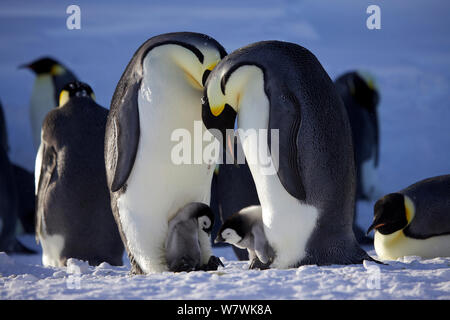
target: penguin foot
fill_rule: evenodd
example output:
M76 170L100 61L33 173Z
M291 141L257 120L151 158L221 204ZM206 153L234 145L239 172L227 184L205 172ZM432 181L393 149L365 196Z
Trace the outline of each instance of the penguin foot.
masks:
M249 267L250 270L256 269L265 270L270 269L270 264L273 262L270 260L266 263L265 264L261 262L258 258L254 258L251 262L250 266Z
M219 266L225 267L221 260L217 257L215 256L211 256L209 259L208 263L202 266L199 270L206 271L213 271L217 270Z

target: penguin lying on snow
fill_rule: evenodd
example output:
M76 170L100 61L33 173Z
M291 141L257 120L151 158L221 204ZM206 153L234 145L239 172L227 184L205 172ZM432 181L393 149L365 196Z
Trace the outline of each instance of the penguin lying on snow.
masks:
M364 259L372 259L358 245L352 230L355 195L355 169L351 130L345 108L331 80L314 55L306 49L295 44L277 41L263 41L236 50L221 61L211 73L206 82L203 100L203 122L208 129L218 129L224 134L227 129L233 129L236 115L239 129L279 129L279 153L270 156L276 172L272 174L266 171L264 164L255 159L259 151L258 140L267 141L268 150L273 153L270 131L259 131L259 139L248 136L242 140L244 152L249 164L261 204L265 236L276 254L271 267L286 268L307 264L325 265L362 263ZM275 147L278 141L273 141Z
M63 266L70 257L86 261L93 266L105 262L114 265L122 265L123 245L111 210L109 192L107 187L103 152L105 127L108 111L94 102L92 89L88 85L80 82L74 82L67 85L61 92L60 107L49 112L43 123L41 144L36 160L37 221L36 226L36 237L43 247L43 265L48 266Z
M249 258L251 262L250 269L267 269L273 261L275 254L266 237L264 231L264 225L262 219L262 213L261 206L250 206L239 211L231 216L224 222L219 231L216 242L227 242L239 248L248 250Z
M76 76L62 64L50 57L42 57L30 63L20 66L20 68L28 68L36 74L36 79L34 83L31 99L30 110L30 116L32 131L34 145L36 149L39 148L41 135L41 126L48 112L59 105L59 95L64 86L70 82L77 81Z
M173 219L169 220L168 233L166 244L166 258L169 271L179 272L183 271L204 270L209 270L217 266L218 264L223 266L222 262L211 254L210 238L210 234L214 224L214 215L210 208L206 204L200 203L190 203L178 211Z
M203 34L182 32L159 35L146 41L136 52L124 72L117 86L112 101L106 130L105 155L108 183L111 193L112 208L132 265L132 273L162 272L168 269L164 256L169 221L174 217L179 209L191 202L201 202L209 205L211 181L215 165L214 160L204 161L200 164L175 162L173 151L178 142L174 142L174 133L182 131L194 136L194 122L199 121L203 135L212 137L201 123L201 101L203 84L211 70L226 53L222 46L215 40Z
M374 220L368 231L375 230L375 239L374 243L376 252L381 259L394 260L400 257L413 255L425 258L450 257L450 175L443 175L420 181L398 192L389 194L377 201L374 207Z

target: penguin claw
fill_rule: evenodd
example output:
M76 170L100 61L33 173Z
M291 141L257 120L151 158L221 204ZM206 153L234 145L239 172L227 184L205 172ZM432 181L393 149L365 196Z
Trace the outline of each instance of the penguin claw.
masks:
M262 263L258 258L254 258L251 262L249 268L251 270L255 269L266 270L270 268L270 265L272 261L269 260L266 264Z
M220 258L213 256L212 255L209 259L208 263L202 266L199 270L208 271L213 271L217 270L219 266L225 267L224 266L224 265L220 259Z

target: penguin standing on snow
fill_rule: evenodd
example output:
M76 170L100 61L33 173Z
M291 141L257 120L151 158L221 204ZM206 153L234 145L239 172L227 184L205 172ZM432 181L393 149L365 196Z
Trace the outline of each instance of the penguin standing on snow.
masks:
M177 143L174 138L177 132L188 133L191 138L195 136L194 127L199 127L200 133L213 138L201 123L201 100L204 81L212 69L226 53L222 46L215 40L203 34L182 32L159 35L148 40L137 50L120 79L112 100L106 132L105 152L108 183L111 193L112 208L130 259L133 273L148 273L168 270L165 254L165 242L167 237L168 223L182 207L191 202L202 202L209 205L212 174L215 166L215 160L186 163L177 161ZM195 150L183 150L194 156Z
M123 245L111 210L109 192L107 187L104 160L104 135L108 111L94 102L92 89L86 84L79 82L71 82L62 90L59 107L49 112L44 121L42 131L42 142L36 160L37 217L36 236L43 249L43 265L48 266L63 266L70 257L86 261L93 266L105 262L114 265L122 265Z
M331 80L314 55L306 49L295 44L277 41L264 41L247 46L235 51L222 60L210 74L205 85L203 103L203 120L206 127L220 130L223 136L229 128L233 130L236 116L245 155L249 164L261 204L265 235L276 254L271 267L288 268L306 264L328 265L362 263L364 259L372 259L359 246L352 230L355 195L355 171L351 130L344 106ZM261 150L268 149L270 153L269 157L260 159ZM267 165L274 170L266 170ZM227 141L228 137L218 138Z
M19 68L28 68L36 74L36 79L34 83L31 99L30 108L30 116L34 147L35 145L36 151L41 141L41 130L42 124L48 112L59 105L59 95L64 86L70 82L77 81L76 76L62 64L50 57L42 57L28 64L24 64Z
M266 237L264 231L264 225L262 219L262 211L261 206L250 206L239 211L231 216L224 222L219 231L216 242L226 242L242 249L247 249L250 261L251 260L250 269L260 268L261 269L266 269L272 262L275 256L275 254Z
M345 105L350 122L352 132L355 160L357 181L356 192L356 199L369 201L375 200L381 196L377 182L377 170L379 163L379 130L377 108L379 101L379 94L375 84L374 78L367 72L349 72L336 78L335 85ZM363 230L354 222L354 231L358 241L361 243L373 243L373 239L368 238ZM355 215L358 214L355 206Z
M217 258L212 256L211 249L209 245L211 231L214 224L214 215L209 206L203 203L190 203L178 211L173 219L169 221L168 230L168 234L166 242L166 258L169 271L179 272L184 271L191 271L204 269L208 270L207 265L217 263L223 266L222 262Z
M375 200L377 196L376 172L379 162L379 130L377 108L379 101L379 94L373 78L370 74L361 72L349 72L337 78L335 82L336 87L345 105L349 118L352 131L353 142L355 154L355 161L357 176L357 185L356 198L364 200Z
M377 201L374 207L374 220L368 231L375 230L375 239L374 244L377 255L384 260L393 260L405 256L420 256L424 258L450 257L450 175L444 175L422 180L398 192L389 194Z
M7 152L9 151L8 136L7 130L6 121L2 105L0 101L0 148L2 148Z
M9 147L6 127L6 123L1 102L0 104L0 252L3 251L9 253L20 253L31 254L35 252L22 245L16 238L17 223L20 213L20 196L23 191L17 187L17 177L15 173L17 167L12 164L9 159L8 152Z

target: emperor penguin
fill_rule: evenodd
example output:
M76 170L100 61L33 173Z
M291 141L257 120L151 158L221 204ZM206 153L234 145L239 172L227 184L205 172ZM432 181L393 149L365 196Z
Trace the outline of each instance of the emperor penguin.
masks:
M27 64L21 65L20 68L27 68L34 72L36 76L32 92L30 106L30 117L32 132L34 146L36 149L40 146L41 130L42 124L48 112L59 105L59 95L64 86L70 82L77 81L76 76L65 66L51 57L42 57Z
M0 147L1 147L7 152L9 151L8 136L6 121L3 109L3 107L0 100Z
M275 257L275 253L271 247L265 235L262 217L262 211L261 206L250 206L239 211L228 218L222 225L215 241L218 242L227 242L237 247L248 251L249 259L251 262L250 269L267 269L270 265Z
M18 186L18 180L16 174L16 167L10 160L8 154L9 149L6 122L1 103L0 105L0 252L30 254L35 253L34 251L29 249L24 246L17 240L16 235L17 228L20 215L20 205L21 207L20 198L22 191Z
M357 179L356 198L363 200L375 200L379 198L376 171L379 164L379 129L377 108L379 103L380 97L374 78L370 73L361 71L354 71L343 74L335 80L335 85L343 101L347 111L352 131Z
M147 40L136 52L126 68L117 86L112 101L106 130L105 145L105 156L108 184L110 190L113 211L132 266L131 273L139 274L168 271L165 255L165 244L168 228L168 223L182 207L191 202L201 202L209 205L212 174L215 167L215 158L197 161L191 159L180 161L177 157L182 153L197 157L199 146L201 158L202 142L195 141L182 151L178 149L180 143L177 137L181 133L193 138L199 134L205 138L204 143L209 139L208 145L213 143L214 139L201 122L201 101L203 85L208 75L221 58L226 55L224 48L215 40L203 34L184 32L159 35Z
M183 271L208 270L209 268L208 264L219 264L223 266L222 262L211 254L210 236L214 223L214 215L209 206L203 203L196 202L188 204L179 210L174 217L169 221L168 232L166 243L166 258L169 271L179 272Z
M308 264L326 265L335 264L355 264L371 259L356 241L352 228L355 196L355 171L351 130L344 106L331 80L317 59L310 51L296 44L278 41L264 41L249 45L235 51L222 60L210 74L205 85L202 116L205 126L213 132L224 143L229 140L228 132L233 130L236 116L239 135L242 140L243 149L254 180L261 205L265 236L276 254L270 268L288 268Z
M442 175L422 180L400 191L386 195L375 203L374 210L374 220L368 231L375 230L374 246L378 257L383 260L393 260L406 256L419 256L425 259L439 257L450 257L450 175Z
M107 187L104 157L104 137L108 110L95 103L93 91L89 85L79 82L71 82L61 91L59 107L49 112L44 121L42 129L42 141L37 156L35 169L37 208L36 237L43 247L42 263L46 266L64 266L70 257L89 262L90 265L97 265L104 262L114 265L122 265L123 245L111 210L109 191Z
M363 71L352 71L339 76L335 81L335 85L345 105L349 119L352 132L356 170L357 183L356 190L356 200L369 201L375 201L382 195L379 189L377 171L379 164L379 129L377 108L379 103L380 97L379 92L374 78L370 73ZM354 229L355 235L358 241L363 244L373 244L373 239L367 237L361 227L354 220ZM355 217L361 213L356 211L355 205Z

